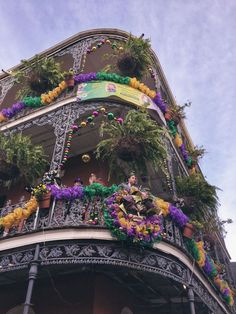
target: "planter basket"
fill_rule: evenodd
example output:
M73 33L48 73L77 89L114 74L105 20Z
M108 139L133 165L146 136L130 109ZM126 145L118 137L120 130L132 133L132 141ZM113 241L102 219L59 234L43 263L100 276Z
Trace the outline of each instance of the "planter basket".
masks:
M136 70L137 64L135 59L132 54L128 53L123 53L117 61L117 66L119 70L123 75L128 76L135 76L136 72Z
M65 81L67 85L67 87L72 89L74 87L75 83L73 75L68 75L70 76L65 77Z
M42 200L38 201L39 207L41 209L45 208L49 208L50 206L51 196L51 192L44 194Z
M171 109L168 109L166 113L165 114L166 121L167 119L168 121L172 120L174 121L176 126L178 125L180 121L180 117L174 113Z
M30 79L30 86L31 90L35 92L38 96L39 95L43 93L49 89L50 89L51 85L49 81L45 78L37 74L33 74Z
M184 236L190 239L192 239L194 234L194 232L195 230L193 225L189 223L187 223L184 228L183 233Z
M13 180L13 179L18 177L20 174L18 167L14 165L10 164L9 164L3 160L0 160L0 179L3 181Z
M141 150L141 146L140 145L128 140L125 140L121 141L118 149L117 152L118 157L122 160L128 162L132 161L140 156L142 152Z

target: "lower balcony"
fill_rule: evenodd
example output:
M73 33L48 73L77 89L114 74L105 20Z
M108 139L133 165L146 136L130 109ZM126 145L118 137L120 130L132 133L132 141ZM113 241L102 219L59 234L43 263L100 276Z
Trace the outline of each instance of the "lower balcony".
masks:
M162 241L145 247L125 241L120 241L108 230L104 217L104 198L97 196L88 198L69 200L58 200L51 198L50 207L38 209L27 220L23 220L16 226L9 229L2 230L0 244L0 313L12 313L9 309L16 308L22 313L27 287L27 279L35 281L35 285L31 302L31 313L81 313L96 314L125 313L129 314L160 313L233 313L234 309L227 306L217 290L189 255L181 229L169 218L163 219ZM14 211L19 204L13 206L9 205L4 208L5 213ZM190 309L194 301L195 312Z

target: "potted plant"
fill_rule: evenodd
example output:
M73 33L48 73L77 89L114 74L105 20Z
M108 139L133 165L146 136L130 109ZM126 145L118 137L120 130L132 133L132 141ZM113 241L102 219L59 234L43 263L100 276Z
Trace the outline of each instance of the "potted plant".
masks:
M203 225L202 223L197 220L191 220L184 226L183 233L184 236L189 238L192 239L194 234L195 234L196 231L202 230L204 226Z
M126 76L135 77L140 80L144 75L148 73L148 69L151 64L150 47L151 47L149 39L143 39L143 35L136 37L130 34L129 39L125 42L119 42L119 44L113 44L114 52L108 56L115 60L115 68L120 74ZM113 66L107 66L111 68ZM116 47L119 46L119 48Z
M49 208L50 205L51 193L47 188L45 184L41 183L33 189L32 194L34 197L35 195L37 202L38 200L39 208Z
M193 147L187 146L187 150L189 155L190 158L191 156L191 164L192 166L196 165L199 161L199 159L201 159L204 155L206 151L203 146L197 146L197 145Z
M22 60L21 70L12 73L13 77L15 77L17 83L21 83L22 87L17 97L32 96L40 96L41 94L49 91L56 87L63 79L63 74L60 69L60 64L56 62L52 57L47 57L43 58L38 55L36 55L33 59L29 60Z
M122 125L115 121L104 123L100 129L100 135L105 138L100 141L96 149L96 157L107 160L109 161L110 172L117 172L119 167L126 174L133 170L138 174L146 172L146 164L149 160L154 167L155 168L162 167L164 158L166 157L166 149L163 140L164 132L163 130L147 113L134 110L132 110L127 113Z
M188 214L192 219L202 222L209 216L214 217L216 216L218 204L218 197L216 192L218 188L209 184L200 174L194 174L184 177L177 177L176 182L177 192L178 196L184 200L184 204L182 208L184 212Z
M192 239L195 231L194 226L194 225L189 222L190 223L186 223L185 227L184 225L183 234L184 236L190 239Z
M71 69L67 72L64 72L64 79L66 83L68 88L73 88L75 84L74 77L74 73L73 69Z
M13 134L5 136L0 132L0 184L2 185L9 186L18 179L22 178L25 179L26 183L34 183L34 181L42 175L44 171L47 164L43 150L42 146L38 145L33 145L29 137L25 136L21 134Z
M167 109L165 116L166 120L172 120L174 121L176 125L178 125L181 119L185 119L186 118L185 109L186 107L190 107L191 106L191 102L188 102L181 106L179 105L175 105Z

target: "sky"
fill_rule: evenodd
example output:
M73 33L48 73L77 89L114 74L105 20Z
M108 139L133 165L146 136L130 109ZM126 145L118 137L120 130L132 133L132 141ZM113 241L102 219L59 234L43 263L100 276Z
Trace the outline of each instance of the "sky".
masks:
M192 101L192 106L186 109L187 116L186 124L195 145L204 145L207 152L200 164L204 174L210 183L222 189L219 193L221 206L218 213L222 219L230 218L234 220L233 224L226 226L227 231L226 242L232 260L236 261L236 140L236 111L235 107L236 91L236 41L235 37L236 21L236 0L230 0L95 0L0 0L0 68L6 70L19 63L21 59L26 59L81 31L97 28L116 28L124 30L138 36L144 33L146 38L151 38L152 46L159 59L177 103L182 104L188 100Z

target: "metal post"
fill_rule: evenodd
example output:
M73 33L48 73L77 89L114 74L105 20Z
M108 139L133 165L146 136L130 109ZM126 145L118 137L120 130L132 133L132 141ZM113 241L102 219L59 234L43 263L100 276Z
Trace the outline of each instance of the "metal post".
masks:
M195 310L194 299L194 293L192 288L191 287L190 285L188 291L188 296L190 307L190 314L195 314Z
M54 197L52 205L49 211L49 217L48 226L50 226L54 215L55 206L56 202L56 200Z
M39 244L37 244L35 249L34 258L32 262L30 264L29 275L29 279L26 297L25 301L24 306L23 314L28 314L30 309L31 304L31 300L34 284L35 281L37 277L38 272L39 258L39 254L40 248Z
M34 230L36 229L38 224L39 211L39 207L38 205L37 210L35 216L33 227L33 231Z

